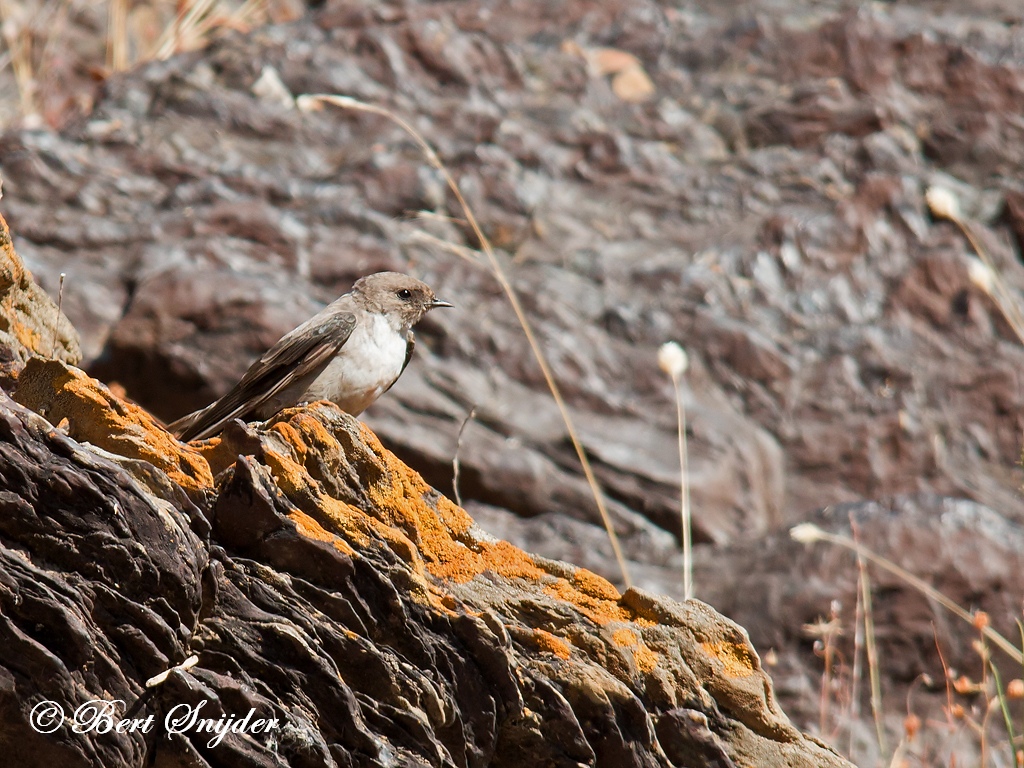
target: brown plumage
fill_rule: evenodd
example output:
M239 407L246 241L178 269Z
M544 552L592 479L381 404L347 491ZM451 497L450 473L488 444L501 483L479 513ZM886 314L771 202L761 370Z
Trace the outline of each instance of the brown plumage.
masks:
M356 416L392 386L408 364L414 349L413 327L431 308L452 306L436 298L431 288L415 278L395 272L381 272L361 278L347 293L283 337L251 366L238 383L227 393L212 404L169 425L172 432L184 441L215 436L231 419L266 420L284 408L321 399L329 400Z

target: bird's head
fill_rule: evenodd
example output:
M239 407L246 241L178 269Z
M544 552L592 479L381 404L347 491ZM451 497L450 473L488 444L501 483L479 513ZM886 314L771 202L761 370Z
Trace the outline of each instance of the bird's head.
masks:
M352 293L362 301L367 310L388 316L397 329L407 329L419 322L428 311L437 307L452 307L450 303L438 299L431 288L421 281L404 274L393 272L380 272L362 278L353 285Z

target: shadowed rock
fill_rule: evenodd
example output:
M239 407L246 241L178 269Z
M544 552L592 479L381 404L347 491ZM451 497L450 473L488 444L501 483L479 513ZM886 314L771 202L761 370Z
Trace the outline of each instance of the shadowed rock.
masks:
M327 402L286 411L262 426L235 424L220 437L188 447L175 443L146 414L75 369L50 361L25 368L16 395L47 418L0 394L0 476L5 477L2 519L0 701L7 718L1 744L19 765L103 766L269 764L310 765L735 765L841 766L847 763L794 728L774 702L771 684L743 630L698 601L682 604L632 589L621 595L609 582L584 569L535 557L480 530L471 518L386 450L368 428ZM229 736L212 748L202 734L127 733L37 734L28 725L29 712L45 698L71 712L90 699L118 699L159 723L175 704L205 702L205 716L242 715L250 708L283 724L273 735ZM144 680L196 653L198 664L147 691Z

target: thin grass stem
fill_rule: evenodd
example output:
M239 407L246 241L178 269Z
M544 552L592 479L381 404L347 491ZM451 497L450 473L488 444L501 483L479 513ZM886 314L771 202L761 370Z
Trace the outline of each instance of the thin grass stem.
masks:
M860 688L863 673L862 666L862 658L864 654L865 615L863 597L863 592L859 587L856 592L854 626L854 645L851 671L850 694L850 715L847 735L848 741L848 748L847 753L852 761L854 756L855 731L853 724L859 720L860 716L861 697Z
M975 622L973 615L923 580L907 571L890 560L874 552L863 545L844 536L830 533L810 523L804 523L791 528L791 537L804 543L822 541L847 548L861 555L867 560L891 573L952 613L973 626ZM1016 661L1021 660L1021 649L1016 648L1009 640L988 625L981 630L989 641Z
M674 377L677 411L677 426L680 462L681 488L681 515L682 535L684 600L689 600L694 597L692 543L692 525L689 486L686 412L682 396L681 377Z
M108 10L107 64L109 70L116 72L128 69L128 33L127 29L128 11L128 0L110 0Z
M880 667L875 632L874 628L870 582L864 558L858 554L857 560L858 564L860 590L862 597L866 655L868 664L872 712L880 754L888 754L882 717L882 704L880 678Z
M62 316L62 311L63 291L66 273L61 272L59 278L59 283L57 309L53 330L50 352L50 357L53 358L56 350L58 332Z
M430 165L440 173L462 209L466 219L488 261L492 273L505 294L522 329L562 418L605 527L626 587L632 587L631 578L601 490L566 403L520 301L488 239L483 232L472 210L463 196L459 187L432 147L410 123L388 109L343 96L327 94L310 94L300 96L296 101L299 108L305 110L317 109L324 104L330 104L341 108L379 115L393 122L405 131L419 147Z
M476 406L474 406L463 421L458 432L455 454L453 458L453 488L456 504L461 507L462 505L459 482L460 478L460 454L462 446L464 433L471 420L475 417L476 411Z

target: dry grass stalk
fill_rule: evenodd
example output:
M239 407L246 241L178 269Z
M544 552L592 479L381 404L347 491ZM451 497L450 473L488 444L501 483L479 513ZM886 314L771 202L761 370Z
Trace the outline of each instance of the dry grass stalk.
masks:
M689 489L688 458L686 435L686 415L682 397L682 378L688 366L688 358L684 349L675 342L667 342L660 347L658 355L659 366L672 380L674 391L677 415L678 450L680 463L681 527L683 558L683 575L684 599L689 600L694 598L692 552L692 524Z
M857 589L856 594L854 625L854 643L850 685L850 723L856 722L860 717L860 686L862 678L862 650L864 646L865 620L864 622L865 608L863 598L864 594L862 589ZM852 760L854 755L855 729L850 727L847 734L848 738L847 754Z
M23 116L37 115L38 111L36 96L36 81L32 56L33 54L34 36L33 26L25 8L8 0L0 0L0 26L9 54L10 63L18 90L21 112Z
M56 351L58 332L62 317L62 310L63 292L66 275L66 273L61 272L59 278L59 284L57 310L54 325L50 353L51 359Z
M461 507L462 502L459 485L460 471L460 455L465 429L476 414L476 406L474 406L463 421L458 433L455 454L453 458L453 488L456 504Z
M110 0L108 11L107 66L108 70L115 72L122 71L128 68L129 63L128 16L128 0Z
M186 0L179 4L179 9L174 20L157 40L152 50L146 58L158 60L163 60L180 51L186 50L193 45L199 38L199 29L202 21L212 7L216 4L217 0Z
M147 58L163 60L178 52L195 49L205 44L214 30L220 28L245 29L266 19L268 0L247 0L235 10L231 10L227 3L217 0L186 0L179 4L179 9L174 21L159 38Z
M804 544L809 544L821 541L844 547L851 550L865 559L891 573L969 624L976 627L976 615L969 612L925 581L909 572L890 560L874 552L858 542L844 536L830 533L811 523L803 523L791 528L790 533L792 538ZM988 641L1019 663L1023 652L989 625L984 625L980 630Z
M982 264L969 264L969 271L972 282L989 295L1012 328L1020 341L1024 345L1024 312L1015 293L1010 289L1002 275L974 232L968 219L964 215L953 191L938 186L927 189L926 200L930 210L935 217L949 220L959 228L980 260Z
M880 667L873 618L871 595L871 587L864 558L859 553L857 559L860 591L863 608L863 620L871 693L871 701L872 711L876 732L876 736L881 754L887 754L887 750L882 715L882 705L880 675Z
M455 181L434 150L413 126L390 110L345 96L330 94L307 94L296 98L296 105L305 112L320 109L325 104L384 117L402 128L414 141L421 150L431 166L440 173L459 204L471 229L478 241L492 273L505 294L521 327L564 422L570 439L592 492L626 586L632 585L627 566L601 490L566 403L520 301L492 247Z

